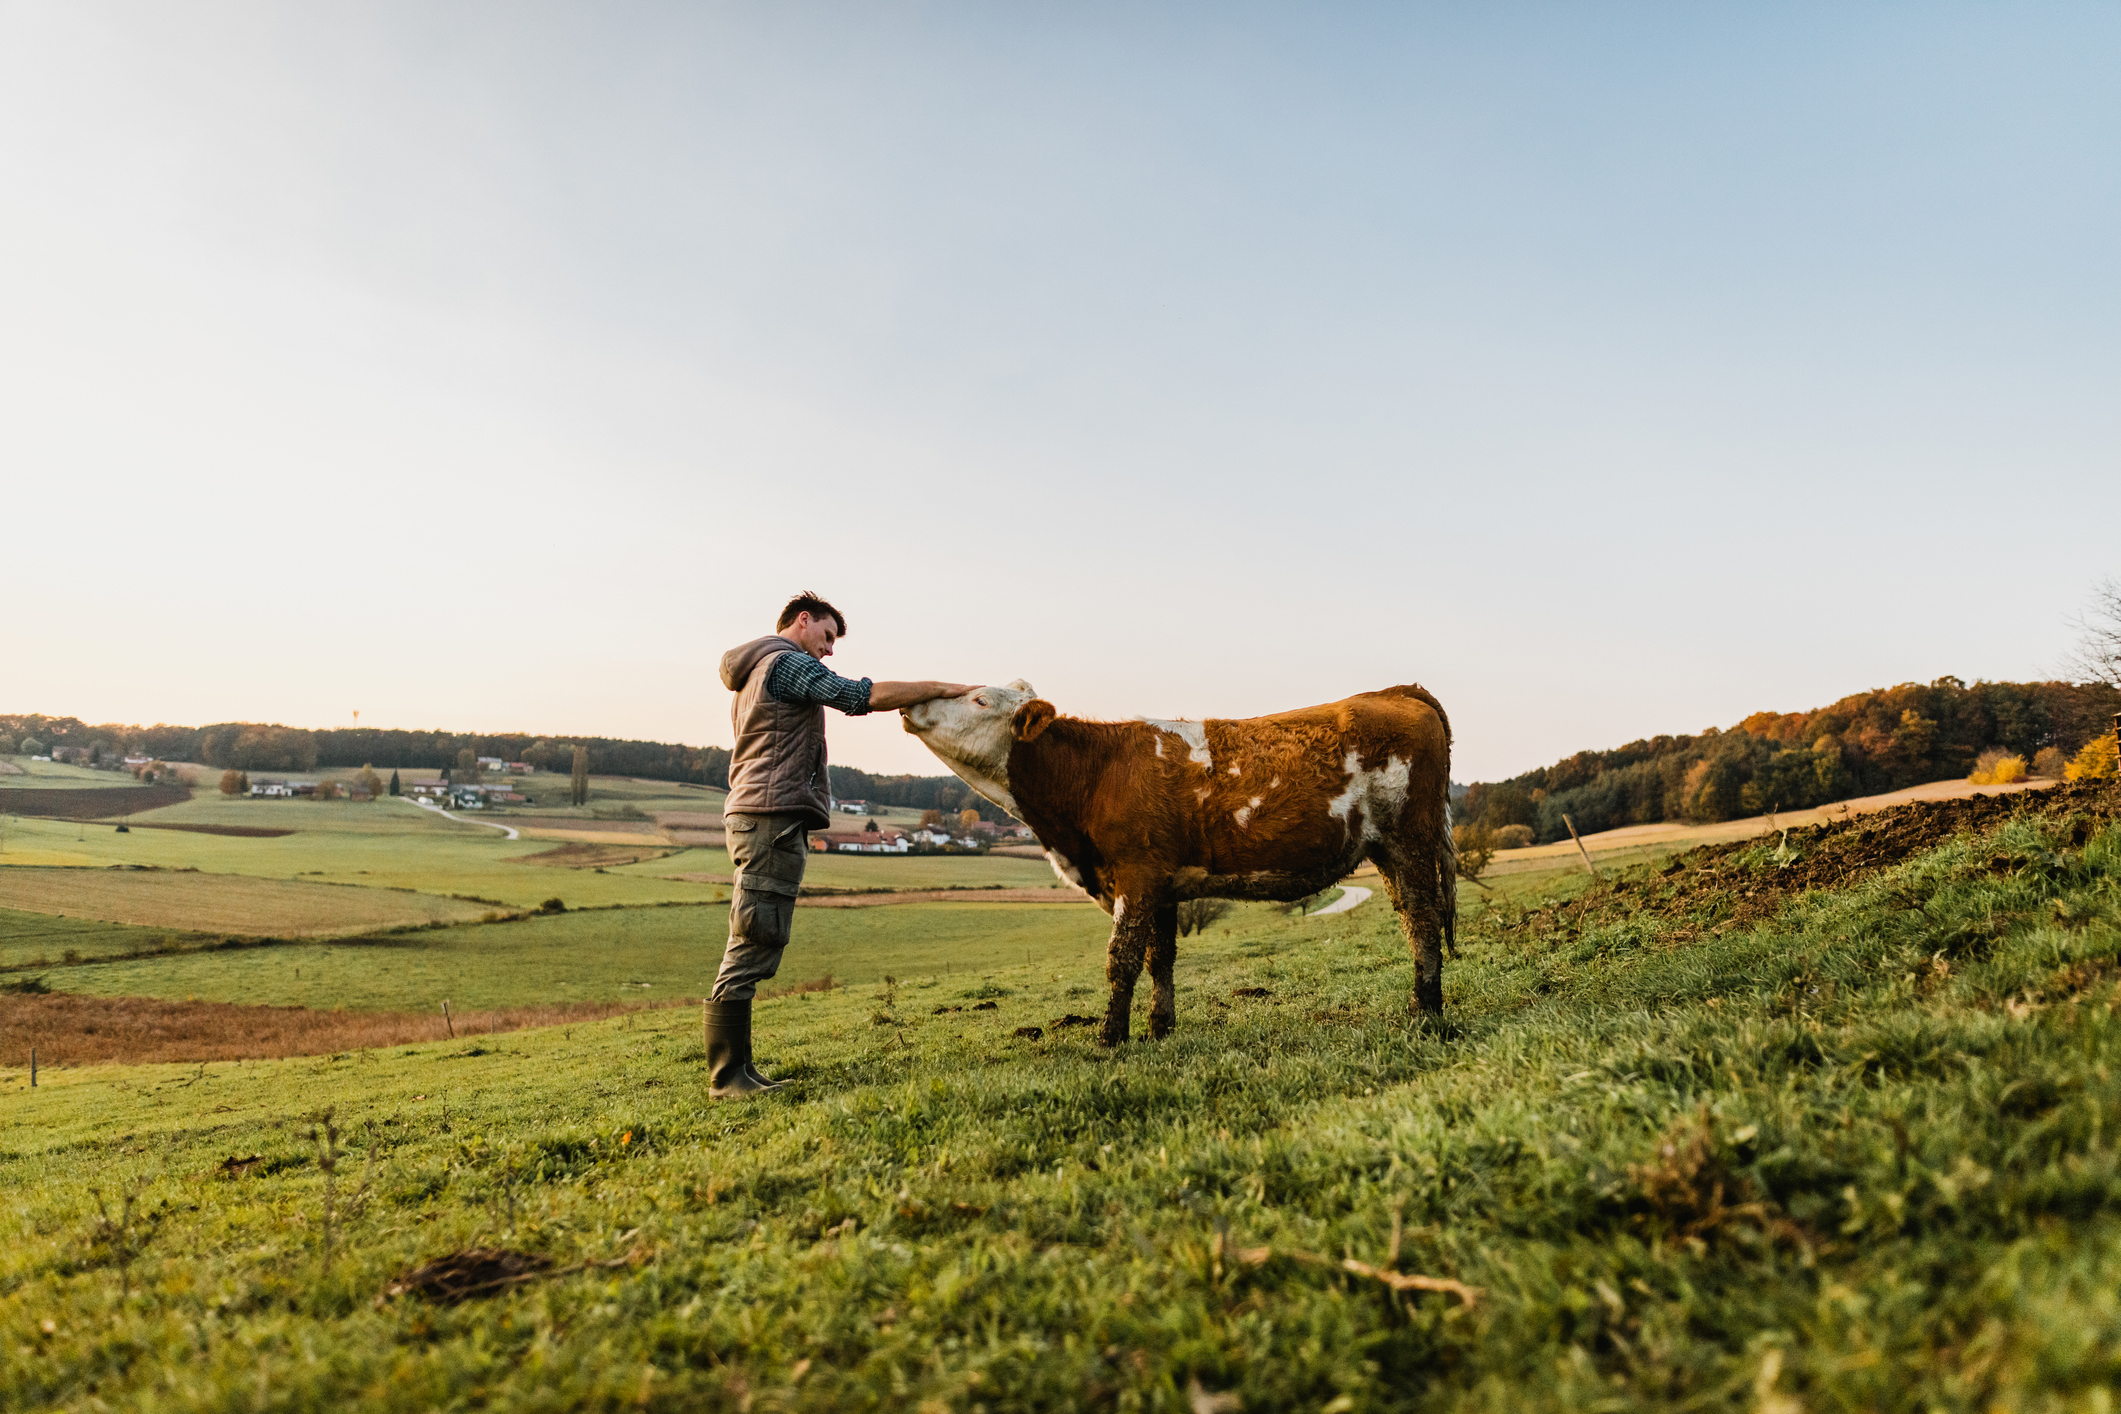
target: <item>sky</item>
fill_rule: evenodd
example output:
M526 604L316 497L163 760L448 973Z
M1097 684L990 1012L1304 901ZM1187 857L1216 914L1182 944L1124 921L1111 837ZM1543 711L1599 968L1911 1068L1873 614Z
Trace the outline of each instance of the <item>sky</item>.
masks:
M1913 680L2054 676L2121 520L2121 10L2110 5L1338 4L105 3L0 1L0 709L139 722L267 721L730 742L721 652L767 631L787 595L814 588L850 620L833 667L869 677L1031 682L1065 713L1246 717L1418 680L1451 710L1458 780L1495 779L1569 754ZM831 722L835 761L879 771L941 770L891 714Z

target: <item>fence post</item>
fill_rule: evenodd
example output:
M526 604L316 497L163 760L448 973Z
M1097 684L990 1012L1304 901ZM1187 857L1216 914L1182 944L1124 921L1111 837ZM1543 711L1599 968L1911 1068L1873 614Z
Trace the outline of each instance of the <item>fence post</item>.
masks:
M1596 869L1569 815L1564 813L1563 818L1573 840L1576 844L1587 870L1595 880L1603 881Z
M38 1088L38 1060L36 1047L32 1047L30 1053L30 1088Z

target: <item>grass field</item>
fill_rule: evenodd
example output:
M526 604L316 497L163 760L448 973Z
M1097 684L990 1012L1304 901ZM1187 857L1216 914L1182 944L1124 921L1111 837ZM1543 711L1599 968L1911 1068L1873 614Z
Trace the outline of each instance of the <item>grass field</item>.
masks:
M488 906L425 894L297 881L183 872L12 867L0 870L0 909L74 915L101 921L178 930L289 937L342 936L388 928L473 920L492 911Z
M1780 891L1777 879L1837 846L1800 840L1796 865L1763 846L1552 901L1523 891L1470 919L1446 975L1447 1028L1425 1032L1404 1013L1412 966L1383 907L1303 921L1252 908L1180 952L1180 1033L1109 1055L1057 1017L1098 1009L1094 957L761 1002L761 1059L795 1086L754 1103L706 1103L696 1016L683 1012L299 1061L65 1070L33 1095L12 1084L0 1114L0 1234L0 1401L18 1408L1003 1409L2100 1410L2121 1373L2121 1025L2121 837L2067 821L2018 818L1831 889ZM442 1254L501 1246L551 1264L457 1305L391 1289ZM308 1118L329 1107L342 1136L329 1202ZM918 905L804 918L914 919Z
M76 993L381 1010L431 1009L444 999L465 1007L529 1006L554 1001L630 1001L701 996L710 989L728 931L725 905L593 911L357 941L187 953L64 968L47 975L49 986ZM975 978L1000 969L1100 969L1109 923L1097 909L1079 906L917 904L885 909L803 909L779 981L783 984L825 976L865 984L888 974L908 978ZM20 1061L0 1037L0 1061Z

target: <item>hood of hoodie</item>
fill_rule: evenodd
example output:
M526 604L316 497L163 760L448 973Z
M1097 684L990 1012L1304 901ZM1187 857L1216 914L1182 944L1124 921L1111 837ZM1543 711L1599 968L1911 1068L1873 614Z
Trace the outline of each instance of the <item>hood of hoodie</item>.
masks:
M725 653L720 663L720 677L724 687L733 692L741 691L759 665L774 656L787 651L803 652L801 645L775 633L738 646Z

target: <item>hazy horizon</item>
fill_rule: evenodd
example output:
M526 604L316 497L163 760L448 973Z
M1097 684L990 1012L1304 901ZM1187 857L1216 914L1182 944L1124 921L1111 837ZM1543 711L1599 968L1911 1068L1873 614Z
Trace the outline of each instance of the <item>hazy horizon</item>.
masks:
M1581 750L1813 706L1894 682L2056 677L2116 515L2121 423L2121 91L2109 76L2121 15L2108 6L1446 7L1083 6L1047 11L960 6L0 4L0 440L8 594L0 700L93 721L507 728L728 745L717 660L805 587L839 603L851 629L832 666L853 675L1032 682L1065 712L1247 717L1415 680L1442 698L1457 730L1456 779L1498 779ZM944 769L888 715L830 723L834 759L880 773Z

